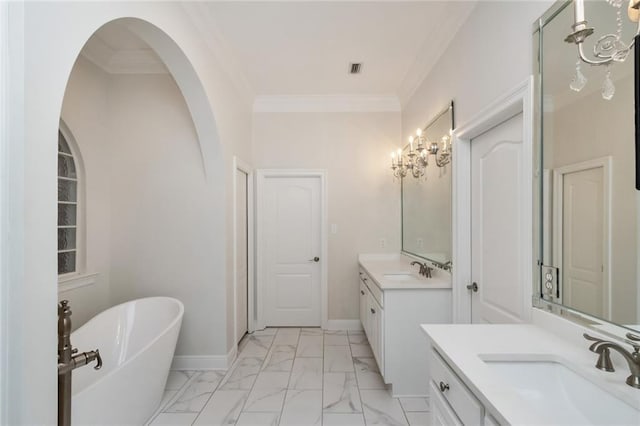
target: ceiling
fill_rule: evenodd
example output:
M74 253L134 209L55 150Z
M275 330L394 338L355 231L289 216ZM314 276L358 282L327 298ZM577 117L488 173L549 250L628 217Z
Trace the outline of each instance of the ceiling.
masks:
M404 102L411 96L436 62L476 5L476 1L287 1L215 2L185 2L183 6L214 54L236 82L240 82L253 97L278 96L392 96ZM83 51L84 55L110 72L167 72L161 62L148 46L123 26L115 23L104 27L93 36ZM356 76L348 73L351 62L362 62L362 72Z
M200 29L206 37L222 43L255 95L394 95L405 99L413 93L466 19L475 5L475 1L436 1L404 2L400 1L342 2L313 1L291 2L207 2L199 5ZM363 63L361 74L351 76L348 72L351 61Z
M164 64L153 49L125 26L117 22L112 22L105 25L95 32L82 49L81 55L93 62L107 72L114 74L130 74L149 73L154 74L169 73Z

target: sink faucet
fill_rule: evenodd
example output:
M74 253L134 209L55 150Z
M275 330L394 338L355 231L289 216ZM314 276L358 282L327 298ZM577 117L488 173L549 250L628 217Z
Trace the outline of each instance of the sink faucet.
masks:
M628 364L631 374L626 380L626 384L635 388L640 389L640 337L628 332L626 337L634 350L630 352L620 345L616 343L596 338L584 333L583 335L585 339L594 342L589 348L589 350L599 355L596 365L596 368L609 372L615 371L610 358L610 349L618 352L624 357Z
M430 268L426 263L422 263L418 261L414 261L410 263L412 264L410 265L419 265L419 274L427 278L432 278L431 274L434 268Z
M96 361L95 370L99 370L102 366L102 360L98 349L88 352L78 353L77 349L72 347L70 339L71 333L71 310L67 300L63 300L58 305L58 425L67 426L71 424L71 406L72 378L71 374L74 369L88 364L95 360Z

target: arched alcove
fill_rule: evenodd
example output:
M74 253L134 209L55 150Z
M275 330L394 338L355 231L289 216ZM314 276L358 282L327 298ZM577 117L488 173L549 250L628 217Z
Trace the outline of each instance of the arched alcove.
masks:
M206 257L207 287L199 297L208 307L209 322L204 324L209 353L222 353L225 347L224 300L226 263L224 250L225 220L224 209L215 203L224 203L225 192L224 165L211 94L205 87L212 84L202 60L210 55L198 40L199 34L189 26L188 19L178 4L150 3L55 3L24 4L23 16L24 22L24 151L19 154L25 160L14 166L23 169L20 193L14 212L23 218L12 234L23 248L12 267L19 272L9 295L9 309L8 360L11 370L7 376L8 390L20 403L10 408L7 417L11 423L46 424L55 422L56 362L47 348L55 347L56 335L57 270L55 253L56 239L56 189L55 182L57 147L56 143L61 107L68 78L82 46L96 30L112 21L119 20L148 43L167 66L181 91L192 118L198 137L201 162L200 173L206 189L208 228L204 233L208 241ZM200 69L193 66L194 55ZM202 263L203 254L199 254L198 262Z

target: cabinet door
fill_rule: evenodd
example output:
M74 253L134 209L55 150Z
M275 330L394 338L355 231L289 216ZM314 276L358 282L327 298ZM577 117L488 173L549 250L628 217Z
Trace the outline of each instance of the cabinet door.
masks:
M370 335L369 340L373 353L378 365L381 375L384 375L384 360L383 345L384 311L373 296L374 295L369 294L369 309L370 321L369 319Z
M431 382L430 398L431 406L432 426L462 426L462 424L454 412L438 390L433 382Z
M363 329L368 338L369 336L369 327L368 325L369 321L368 306L368 302L369 294L368 289L365 284L361 280L360 285L359 295L360 309L360 320L362 324Z

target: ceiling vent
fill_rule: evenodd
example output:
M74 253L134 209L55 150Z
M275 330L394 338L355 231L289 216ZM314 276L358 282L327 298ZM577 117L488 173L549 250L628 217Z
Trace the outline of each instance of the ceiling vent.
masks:
M359 74L361 71L362 67L362 63L351 63L350 66L350 74Z

